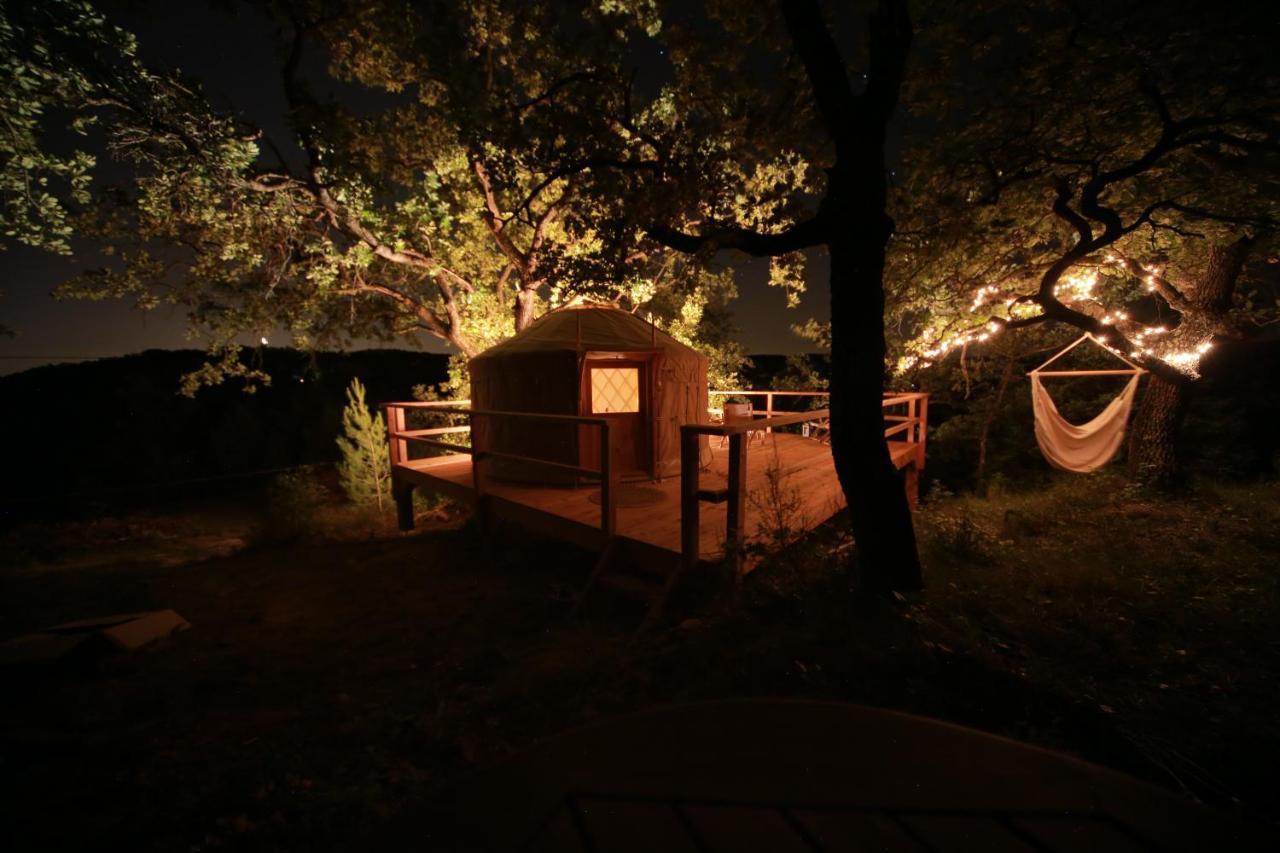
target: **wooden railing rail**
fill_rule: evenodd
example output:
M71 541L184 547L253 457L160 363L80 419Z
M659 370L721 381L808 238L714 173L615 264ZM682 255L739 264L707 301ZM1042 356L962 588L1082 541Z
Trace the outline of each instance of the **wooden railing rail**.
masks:
M601 500L601 530L609 537L616 532L617 476L612 464L610 422L604 418L554 414L472 409L461 404L467 401L440 401L436 402L398 402L385 404L390 456L393 472L396 465L409 461L408 446L410 442L455 453L465 453L472 457L473 487L477 509L483 507L484 479L481 473L481 463L491 459L503 459L567 471L579 476L599 480ZM600 433L600 455L597 469L517 454L436 440L433 436L472 432L469 425L407 430L405 412L409 409L429 409L442 414L532 422L568 423L597 428Z
M464 408L470 405L471 400L444 400L440 401L400 401L388 404L404 409L439 409Z
M811 397L830 396L828 391L797 391L745 389L743 390L713 390L709 392L710 396L763 396L765 400L765 417L772 417L774 410L774 397ZM765 432L771 432L771 427L767 427Z
M751 432L822 419L830 417L830 409L822 409L774 414L773 397L810 397L829 396L829 392L748 390L710 391L711 396L765 396L766 402L765 415L715 424L689 424L681 427L681 539L682 563L687 569L698 561L700 546L700 504L704 499L727 500L725 547L736 557L741 553L745 529L747 436ZM915 457L908 474L915 478L924 466L927 420L928 394L920 392L889 392L884 397L882 408L906 407L906 414L885 414L884 418L890 425L884 430L886 439L902 436L898 440L914 445ZM700 436L726 436L729 440L728 485L725 495L704 493L700 486L699 440Z
M692 424L683 426L681 430L687 430L702 435L730 436L775 427L801 423L815 419L829 417L829 409L819 409L785 414L730 421L722 424Z

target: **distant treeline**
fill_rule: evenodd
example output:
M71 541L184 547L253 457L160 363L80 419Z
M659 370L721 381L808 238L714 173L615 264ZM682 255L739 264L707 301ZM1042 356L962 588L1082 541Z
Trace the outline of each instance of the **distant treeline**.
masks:
M249 395L238 382L200 391L193 399L179 395L180 376L199 367L205 357L202 352L153 350L134 355L82 363L49 365L0 378L4 472L0 503L8 510L63 505L71 509L84 501L128 502L130 494L150 493L151 498L179 481L210 480L208 488L226 488L217 482L251 472L334 461L346 386L355 375L365 383L371 404L410 398L413 386L435 384L446 378L446 355L387 350L308 354L289 349L265 348L251 356L272 376L272 384Z
M413 386L436 384L446 378L446 355L397 350L307 354L288 349L264 348L253 355L274 381L250 395L235 382L185 398L178 393L180 376L201 366L202 351L155 351L90 362L44 366L0 378L0 397L4 402L0 427L4 456L0 507L9 518L32 511L93 510L132 503L154 503L159 497L261 487L264 478L241 475L334 461L345 389L353 376L362 378L372 405L411 398ZM1268 346L1219 368L1192 402L1183 436L1185 461L1194 474L1226 478L1274 476L1280 419L1280 354ZM980 392L970 397L940 373L922 388L931 392L928 478L960 491L973 485L979 431L990 397ZM1033 488L1050 474L1036 447L1024 373L1024 364L990 432L988 474ZM1083 421L1106 404L1115 390L1101 382L1077 382L1054 389L1062 411ZM743 388L782 387L794 379L795 369L784 356L756 355L741 375ZM828 366L824 356L809 356L809 376L825 377Z

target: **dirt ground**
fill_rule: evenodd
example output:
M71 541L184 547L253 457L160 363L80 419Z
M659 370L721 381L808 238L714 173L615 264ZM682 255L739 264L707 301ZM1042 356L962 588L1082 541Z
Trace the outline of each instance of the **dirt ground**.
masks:
M461 519L438 513L413 537L382 531L264 541L250 511L209 507L9 530L0 585L1 639L74 618L172 607L193 627L153 647L72 669L8 672L0 714L4 849L267 850L358 849L362 835L470 770L591 718L670 702L731 696L830 697L922 713L1080 754L1224 807L1259 816L1277 805L1268 781L1280 752L1275 716L1280 649L1275 621L1275 534L1225 558L1221 544L1274 518L1231 513L1225 501L1162 505L1113 498L1107 513L1066 517L1043 499L942 503L919 518L932 589L921 597L882 604L851 600L844 576L825 569L849 545L835 528L751 575L743 602L680 614L665 629L631 643L641 606L602 590L582 616L569 612L592 559L555 543L514 540L492 560ZM1202 564L1185 559L1192 546L1168 541L1198 517ZM1101 535L1110 543L1086 564L1078 556ZM1135 570L1136 546L1152 554ZM1276 501L1275 488L1253 499Z
M530 700L567 678L578 683L620 640L609 629L557 617L582 575L581 555L546 550L500 568L485 562L470 531L445 523L414 537L253 546L236 518L146 516L76 530L79 547L5 572L0 602L5 637L74 618L172 607L193 627L153 648L105 661L87 671L10 675L2 712L6 849L156 849L322 848L473 764L560 725L559 710Z

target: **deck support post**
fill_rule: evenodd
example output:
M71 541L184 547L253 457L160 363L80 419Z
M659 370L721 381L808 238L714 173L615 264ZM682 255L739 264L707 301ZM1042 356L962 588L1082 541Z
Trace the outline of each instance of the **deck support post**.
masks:
M700 539L699 457L700 435L694 427L682 426L680 433L681 560L678 568L669 575L662 591L651 607L638 632L643 633L661 619L665 611L666 604L680 577L696 566L699 557Z
M681 478L680 482L681 506L681 558L682 570L691 568L697 563L699 556L700 524L699 483L699 433L682 427L681 432Z
M918 401L918 408L916 413L918 420L916 442L917 456L915 466L917 473L925 468L928 415L928 394L920 394Z
M402 532L408 532L413 530L415 525L414 519L413 500L414 484L396 481L393 475L392 494L396 505L398 526Z
M904 476L904 486L910 510L913 512L917 510L918 506L919 488L919 472L916 461L912 461L906 465L903 470Z
M599 426L600 432L600 458L599 463L601 498L601 528L606 537L612 537L616 530L616 474L612 462L611 441L612 437L609 424L605 422Z
M747 452L749 433L736 433L729 436L727 521L726 538L726 554L732 565L735 577L735 588L742 569L742 549L745 541L744 526L747 471Z
M587 598L606 569L613 560L614 554L618 547L618 541L616 537L610 537L602 549L593 568L572 609L571 614L576 616L580 613L584 606Z
M487 533L489 525L487 515L487 502L484 495L484 480L482 470L482 464L489 458L485 448L478 447L479 437L473 428L471 445L472 467L473 509L473 517L482 537ZM489 546L486 540L486 548Z
M406 431L406 417L404 408L390 403L386 408L386 425L389 435L389 445L390 460L392 467L401 462L408 461L407 441L398 437L402 433Z

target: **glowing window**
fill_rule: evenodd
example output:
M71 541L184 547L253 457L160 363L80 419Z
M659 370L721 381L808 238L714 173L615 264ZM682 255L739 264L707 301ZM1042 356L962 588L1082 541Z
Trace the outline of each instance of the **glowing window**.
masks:
M618 368L609 368L592 368L591 373L591 392L592 412L598 414L639 412L639 369L634 367Z

